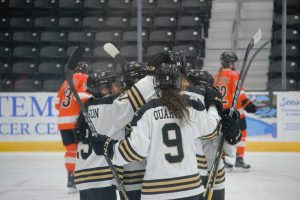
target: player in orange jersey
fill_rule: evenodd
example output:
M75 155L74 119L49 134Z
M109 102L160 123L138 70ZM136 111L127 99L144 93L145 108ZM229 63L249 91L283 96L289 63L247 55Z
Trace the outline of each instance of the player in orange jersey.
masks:
M67 82L65 80L61 86L57 93L57 102L54 107L58 110L58 130L60 130L61 135L63 144L66 150L64 158L65 158L65 166L67 170L68 174L68 178L67 187L70 189L69 192L76 192L76 188L74 182L74 174L76 157L77 145L75 140L75 136L73 132L80 110L79 106L76 101L73 95ZM80 98L83 102L87 100L90 96L86 91L86 84L88 75L87 74L87 63L83 62L79 62L74 70L73 79L74 86Z
M237 83L240 75L238 71L235 71L236 63L239 60L235 53L231 52L223 52L220 57L221 64L222 66L218 72L214 76L214 84L219 90L222 94L223 100L223 104L224 108L229 108L232 106L232 102L236 88ZM245 147L245 142L247 134L246 128L247 128L244 109L245 110L250 113L256 112L256 106L248 98L243 88L242 88L236 107L240 113L240 128L242 133L242 137L241 141L237 145L237 152L235 166L237 168L245 169L249 169L250 165L246 164L243 159L244 155ZM234 166L229 163L225 162L228 168L232 168Z

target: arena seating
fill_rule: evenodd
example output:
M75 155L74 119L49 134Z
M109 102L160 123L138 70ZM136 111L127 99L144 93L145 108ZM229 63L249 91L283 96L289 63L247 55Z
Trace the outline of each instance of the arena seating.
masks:
M137 20L137 0L16 0L1 0L0 5L0 12L5 14L0 16L0 69L1 91L56 91L64 78L67 59L77 45L84 45L86 49L83 59L89 62L92 70L99 69L116 71L120 70L117 64L102 48L104 43L111 42L116 45L128 60L137 60L136 32ZM157 51L178 50L185 52L190 60L189 63L190 67L202 67L205 45L204 36L207 32L208 22L210 14L211 0L142 0L143 22L143 48L142 52L144 62Z
M300 80L300 69L299 65L300 61L299 50L300 45L299 41L300 21L300 1L296 0L287 0L287 30L286 34L287 40L286 50L287 58L286 70L287 74L287 90L299 90ZM274 3L273 33L272 42L272 48L270 62L269 77L268 90L281 90L281 61L282 55L281 50L282 40L281 42L282 26L282 18L281 14L282 10L282 0L275 0Z

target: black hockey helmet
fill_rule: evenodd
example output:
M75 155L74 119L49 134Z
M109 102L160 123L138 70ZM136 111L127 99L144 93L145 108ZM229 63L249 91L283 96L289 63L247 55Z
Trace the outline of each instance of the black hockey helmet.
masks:
M175 64L176 64L176 59L174 53L170 51L162 51L164 52L159 52L150 57L148 61L148 65L146 67L146 71L149 75L149 73L155 74L158 69L160 68L162 63Z
M220 57L220 61L221 61L223 67L225 68L229 68L231 66L232 62L232 53L230 51L226 51L222 53Z
M162 63L161 65L156 72L155 77L155 87L161 89L165 89L172 88L179 89L180 87L180 82L181 74L180 69L175 65L177 64Z
M88 71L88 64L85 62L79 62L75 68L74 71L78 73L85 73L85 75Z
M115 81L115 77L113 73L108 71L104 71L98 70L94 72L91 72L88 76L87 83L87 87L86 91L93 95L94 97L98 97L101 96L100 91L104 88L111 88L111 84Z
M237 57L236 53L232 52L229 53L231 53L230 57L231 55L231 62L232 64L238 61L238 57Z
M124 84L125 89L126 88L129 88L133 86L136 82L138 80L142 79L146 74L145 70L146 64L144 63L133 61L134 62L129 62L122 66L122 74L121 79Z
M196 69L191 69L187 71L187 77L190 82L194 85L198 85L211 86L213 85L213 79L212 75L208 72L204 70Z

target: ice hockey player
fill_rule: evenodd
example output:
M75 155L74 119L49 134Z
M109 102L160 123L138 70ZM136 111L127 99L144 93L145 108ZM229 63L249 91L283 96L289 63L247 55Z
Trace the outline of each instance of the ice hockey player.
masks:
M200 107L196 101L197 107L193 108L191 101L189 107L185 102L191 99L185 99L179 94L180 82L180 74L179 70L175 65L164 63L158 70L157 76L155 76L155 84L159 97L152 100L140 109L134 118L131 124L133 129L131 135L127 138L114 146L117 141L107 137L98 135L92 141L92 145L95 152L100 155L103 154L104 147L104 143L110 141L108 152L110 156L116 164L125 164L134 161L138 161L147 158L147 163L145 175L143 180L142 193L141 199L177 199L181 198L188 199L199 199L199 194L204 191L197 168L194 139L207 133L211 133L214 128L214 124L209 121L204 106Z
M223 98L223 105L225 109L231 107L232 100L236 89L236 85L239 78L239 72L235 70L236 68L236 62L238 61L238 57L235 53L228 51L222 53L220 57L221 67L218 73L214 74L214 85L219 89L222 94ZM237 104L236 109L238 109L240 113L240 128L242 135L241 141L237 145L237 152L235 166L238 170L248 170L251 166L247 164L243 160L245 148L245 141L247 133L246 128L247 128L244 110L250 113L256 112L256 106L252 102L247 96L243 88L242 87L241 93L238 99L238 103ZM233 165L225 161L227 168L233 168Z
M145 172L146 161L138 161L140 162L129 163L125 165L124 166L123 184L127 193L129 199L132 200L139 200L141 197L141 188L142 180L144 176ZM128 90L136 83L141 79L146 76L145 67L146 69L146 64L144 63L137 62L133 61L135 62L130 62L126 64L122 67L122 74L121 79L123 83L124 89L124 90ZM125 137L129 137L132 129L130 124L128 124L125 128ZM121 199L125 199L124 198L121 194Z
M77 144L76 146L75 137L73 131L77 119L79 114L80 109L66 81L64 81L57 93L57 102L54 107L58 110L58 130L60 130L61 135L63 144L66 150L65 155L65 166L68 173L68 178L67 187L69 188L69 192L75 192L76 188L74 182L74 175L76 154ZM73 76L73 81L75 88L78 93L81 100L83 101L87 100L90 96L85 90L85 87L87 79L87 69L88 65L84 62L79 62L77 66L76 66L74 70L75 72Z
M88 81L87 87L88 91L92 93L94 97L88 100L85 105L87 109L88 114L98 133L104 134L115 139L120 139L124 138L124 128L132 119L136 111L155 94L153 83L153 77L147 76L140 80L129 89L119 94L106 96L98 95L101 81L104 77L100 74L96 77L99 77L99 84L88 84L93 82ZM100 198L103 200L112 200L116 199L116 189L113 185L113 175L104 157L97 155L93 152L89 142L92 134L84 120L82 115L80 115L76 129L76 134L79 138L78 145L75 175L75 183L80 193L80 200L95 200ZM111 87L108 83L106 87Z
M218 140L212 140L203 139L195 141L197 144L201 142L201 145L197 145L197 155L199 172L205 187L207 183L209 170L211 169L216 151L218 147ZM198 69L190 69L187 73L187 78L190 84L199 88L201 92L200 95L204 97L200 98L205 100L203 101L209 101L212 91L216 91L211 89L213 86L213 77L206 71ZM217 177L213 188L214 190L212 198L214 200L225 200L225 179L224 164L221 158L218 168ZM241 132L233 129L230 131L231 135L226 135L225 145L224 151L226 152L228 148L229 143L233 145L239 142L241 138ZM239 114L236 109L232 118L234 121L230 123L238 123L239 118ZM221 112L228 114L229 110L224 110ZM220 94L216 95L221 99ZM233 149L229 148L229 152ZM210 107L211 107L215 104L211 104ZM234 128L234 126L231 127Z
M92 139L92 145L96 154L103 155L105 150L116 164L124 164L135 161L147 159L147 165L142 187L142 199L202 199L200 194L204 191L197 168L197 160L195 156L195 144L194 140L199 137L212 134L217 125L217 121L209 117L204 105L197 99L184 95L180 95L180 82L181 74L177 65L174 62L170 63L161 63L161 67L156 71L155 82L158 98L153 99L139 110L132 121L132 131L131 136L115 144L117 141L103 135L98 135ZM104 144L109 148L104 149Z

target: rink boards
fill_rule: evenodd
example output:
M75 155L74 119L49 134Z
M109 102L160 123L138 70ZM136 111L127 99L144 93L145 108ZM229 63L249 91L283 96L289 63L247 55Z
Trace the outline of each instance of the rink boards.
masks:
M54 107L55 103L55 97L56 93L41 92L35 93L0 93L0 151L4 152L13 151L39 151L43 152L60 151L64 150L61 142L61 138L57 126L57 111ZM255 114L247 114L248 134L246 147L246 151L257 152L300 152L300 92L275 92L272 94L265 92L249 92L248 96L259 108Z

